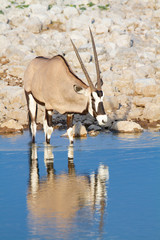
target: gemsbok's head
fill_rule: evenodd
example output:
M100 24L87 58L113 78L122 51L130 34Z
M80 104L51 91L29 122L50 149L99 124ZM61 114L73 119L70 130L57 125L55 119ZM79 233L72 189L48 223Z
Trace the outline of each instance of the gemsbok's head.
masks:
M90 91L89 94L89 102L88 111L92 116L96 118L100 126L106 125L108 119L104 109L103 101L104 97L104 92L103 94L102 88L103 82L100 76L100 71L97 53L93 36L90 28L90 32L93 50L95 63L97 76L97 82L94 87L94 85L85 67L77 49L75 45L72 40L71 40L74 50L79 61L82 69L88 82ZM89 93L85 92L89 89L77 88L75 84L75 91L78 93L86 95Z

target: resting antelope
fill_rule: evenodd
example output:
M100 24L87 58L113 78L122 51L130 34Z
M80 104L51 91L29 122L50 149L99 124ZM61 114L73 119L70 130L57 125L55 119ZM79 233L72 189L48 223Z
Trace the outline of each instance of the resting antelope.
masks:
M97 53L96 51L95 44L91 30L90 32L95 61L97 76L97 81L96 88L93 84L85 67L83 63L76 47L71 39L74 50L79 61L82 69L88 82L89 86L88 86L72 72L72 71L64 57L60 55L58 55L52 58L37 57L31 61L26 70L24 76L24 87L27 100L28 107L30 119L31 122L30 127L32 135L32 142L35 143L36 128L37 103L41 104L45 106L45 118L43 123L46 141L47 143L51 143L50 142L51 135L53 131L52 122L52 118L53 110L57 111L61 114L67 114L67 131L70 143L73 143L73 136L72 132L73 122L73 113L85 114L89 113L97 119L99 125L105 125L107 122L107 116L104 109L103 102L103 92L101 86L102 81L100 77L100 72Z

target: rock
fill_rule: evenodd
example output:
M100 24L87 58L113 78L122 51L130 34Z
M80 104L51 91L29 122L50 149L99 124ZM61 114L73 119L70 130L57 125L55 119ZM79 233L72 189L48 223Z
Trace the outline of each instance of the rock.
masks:
M27 111L24 109L15 108L14 110L9 110L6 114L7 119L11 119L17 121L19 124L24 126L24 125L28 124L28 111Z
M101 129L101 127L93 124L88 127L88 131L94 130L95 131L100 131Z
M0 128L0 132L6 133L21 132L23 131L23 126L21 125L16 121L12 119L10 120L9 120L1 124Z
M6 86L0 90L0 98L4 99L4 101L9 103L9 108L12 104L16 103L19 103L20 107L26 105L26 101L24 91L24 89L18 86ZM7 108L7 105L6 106Z
M153 97L160 93L160 86L155 83L157 82L153 79L144 78L142 79L138 79L134 80L135 89L135 93L138 95L143 95L145 97Z
M33 33L40 33L43 27L42 23L39 19L38 17L31 17L27 19L26 19L24 23L24 25L28 31L32 32Z
M75 16L79 16L78 10L76 8L72 7L67 6L69 7L64 8L63 13L66 19L69 19Z
M86 126L84 126L79 122L77 123L73 126L73 136L76 137L86 137L87 135L87 131L85 127Z
M116 122L113 124L111 129L114 131L118 132L127 133L135 133L142 132L143 130L143 128L137 123L130 121L119 121L117 122Z
M145 106L145 108L143 112L143 118L149 120L151 122L157 121L160 120L160 104L152 103L147 103Z
M143 119L142 114L143 116L143 110L145 110L141 107L135 107L135 105L132 105L130 110L129 111L127 118L127 120L139 120Z
M10 28L9 24L2 22L0 22L0 34L2 34L2 36L5 32L5 31L10 29Z
M88 127L89 126L93 124L94 120L94 118L92 119L87 119L83 121L83 124Z
M145 97L135 96L133 99L132 103L136 106L139 107L145 107L147 103L152 102L153 98L151 97Z
M11 44L9 39L5 36L4 35L0 35L0 56L3 56L5 54L6 50L10 45Z
M110 112L114 112L115 110L119 109L119 103L116 97L115 96L111 96L109 97L104 97L104 108L106 113Z
M89 130L89 135L94 137L98 135L99 135L100 132L98 131L91 130L90 132Z
M19 78L23 78L24 74L25 68L24 66L21 66L17 65L19 66L14 65L16 66L12 65L8 70L7 73L12 76Z
M86 126L83 126L80 122L76 122L78 123L74 124L73 129L73 136L74 138L85 137L87 136L87 131L85 127ZM68 137L67 131L66 133L61 136L63 137Z

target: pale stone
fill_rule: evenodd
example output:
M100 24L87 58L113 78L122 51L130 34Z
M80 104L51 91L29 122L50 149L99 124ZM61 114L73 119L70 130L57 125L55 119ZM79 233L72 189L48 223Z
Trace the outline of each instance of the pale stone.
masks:
M109 32L108 31L107 25L106 27L103 23L102 23L98 24L97 24L95 29L97 34L101 34Z
M45 14L47 10L47 7L39 3L40 4L31 4L29 7L30 11L31 9L32 14Z
M130 121L117 121L119 122L115 122L112 127L112 130L119 132L128 133L135 133L142 132L143 130L143 128L137 123Z
M15 103L19 103L21 107L26 105L26 102L24 94L24 89L18 86L6 86L0 90L0 98L5 99L6 99L10 106ZM7 104L6 107L9 107L7 106L8 104Z
M84 126L79 122L77 123L73 126L73 133L74 137L86 137L87 135L87 131L85 127L86 126Z
M15 77L19 78L23 78L24 74L25 68L24 66L13 66L8 69L8 74Z
M11 44L9 39L5 36L4 35L0 35L0 56L3 56L5 54L6 50L10 45Z
M27 30L33 33L40 33L42 29L42 23L39 19L38 17L31 17L25 20L27 21L24 22L24 26L28 29Z
M99 131L91 130L90 132L89 130L89 135L93 137L97 136L97 134L98 136L100 132Z
M23 109L19 109L15 108L14 110L7 111L9 112L6 114L7 119L12 119L16 121L21 125L24 125L28 123L28 111L27 111Z
M145 107L147 103L152 102L153 98L151 97L145 97L135 96L133 99L132 103L136 105L134 106L141 107Z
M73 129L73 136L74 138L79 137L86 137L87 135L87 131L84 125L83 126L80 122L76 122L78 123L74 124ZM66 133L61 136L65 137L68 137L67 131Z
M127 116L127 120L138 120L143 118L142 115L143 115L143 111L144 109L140 107L138 107L132 106L130 110L129 111L128 115Z
M138 79L134 80L135 89L135 93L139 95L142 95L146 97L152 97L157 95L160 91L160 86L156 84L155 80L153 79L143 78L145 79Z
M129 47L130 41L130 37L127 35L119 35L116 40L115 42L117 45L117 46L121 48L122 47Z
M25 17L19 13L17 13L17 14L12 16L10 19L10 24L13 28L14 25L14 27L18 27L19 25L24 23L25 19Z
M65 7L63 11L63 13L65 17L65 18L69 19L73 17L74 16L79 16L78 10L74 7L68 7L70 6L66 7Z
M160 120L160 104L152 103L147 103L143 112L143 117L151 122L157 121Z
M103 82L102 89L104 92L104 96L109 97L110 95L110 97L114 96L114 91L113 90L112 83L108 81L106 81L107 73L105 77L105 75L102 76Z
M10 28L9 24L2 22L0 22L0 34L6 34L4 33L8 30L10 30Z
M107 52L110 56L110 57L114 58L116 55L118 50L116 44L113 42L106 42L105 45Z
M9 129L13 131L13 130L18 131L23 131L23 126L21 125L16 121L12 119L10 120L9 120L1 124L1 128L5 128Z
M104 108L106 113L115 111L115 110L119 109L119 103L116 97L115 96L111 96L109 97L104 97L104 102L103 100L104 106Z

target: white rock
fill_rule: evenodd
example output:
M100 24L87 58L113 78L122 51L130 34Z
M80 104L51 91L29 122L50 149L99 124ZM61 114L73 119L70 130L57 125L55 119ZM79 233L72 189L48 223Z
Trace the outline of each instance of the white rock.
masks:
M160 86L156 84L156 82L154 79L150 78L151 79L146 78L142 79L138 79L134 80L135 88L135 93L138 95L143 95L145 97L151 97L155 96L160 93Z
M143 128L138 124L134 122L130 121L117 121L119 122L114 122L113 127L112 125L112 130L119 132L128 133L133 133L142 132L143 130Z
M84 126L79 122L77 123L73 126L73 133L74 137L86 137L87 135L87 131L85 127L86 126Z
M7 86L3 88L0 91L0 98L5 99L7 99L7 103L8 101L10 105L14 104L15 102L20 104L21 106L25 106L26 104L26 102L24 94L24 89L20 87L16 86Z
M115 111L115 110L119 109L119 103L117 99L117 97L113 96L109 96L111 97L105 97L103 103L104 101L104 108L106 113Z
M0 56L3 56L5 54L6 50L10 45L11 44L9 39L5 36L4 35L0 35Z
M160 120L160 104L152 103L147 103L143 112L143 117L151 122L157 121Z
M19 66L14 65L16 66L12 65L11 68L10 66L7 72L8 74L15 77L20 78L22 79L24 75L25 68L26 67L22 66L17 65Z
M33 15L34 14L42 14L42 15L46 13L47 9L48 8L44 5L40 4L31 4L29 7L29 8Z
M86 137L87 135L87 131L84 125L83 126L80 122L76 122L78 123L74 124L73 129L73 137ZM65 137L68 137L67 131L66 133L61 136Z
M63 13L66 19L69 19L73 17L74 16L79 16L78 10L74 7L68 7L70 6L66 7L65 7L63 11Z
M133 99L132 103L136 105L134 106L141 107L145 107L147 103L152 102L153 98L151 97L145 97L135 96Z
M40 33L42 29L43 26L42 23L38 17L31 17L27 19L26 19L24 23L24 25L27 29L29 31L33 33Z
M109 32L108 31L108 27L106 26L102 23L98 24L96 24L95 29L97 34L101 34Z
M127 120L143 120L143 116L142 118L143 112L143 108L139 107L132 106L127 116Z
M18 122L12 119L10 120L9 120L1 124L1 128L7 128L8 130L15 131L22 131L23 130L23 126L18 123Z
M13 110L9 110L6 115L7 119L11 119L17 121L20 125L24 125L28 124L28 112L25 110L21 108L21 109L14 108L16 109Z
M125 35L121 35L117 36L117 39L115 39L115 44L116 42L117 46L121 48L122 47L129 47L130 41L130 35L129 37L126 33Z
M6 34L4 33L8 30L10 30L10 28L9 24L2 22L0 22L0 34Z

